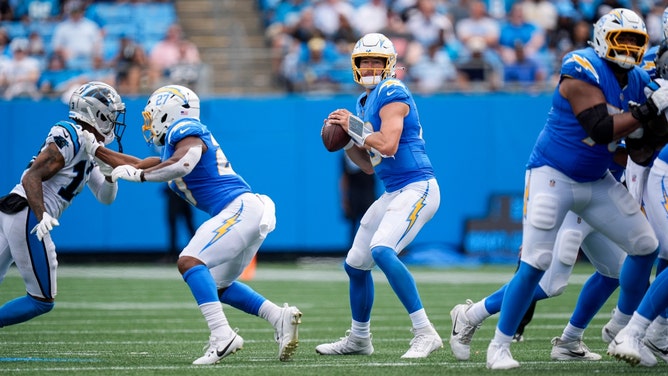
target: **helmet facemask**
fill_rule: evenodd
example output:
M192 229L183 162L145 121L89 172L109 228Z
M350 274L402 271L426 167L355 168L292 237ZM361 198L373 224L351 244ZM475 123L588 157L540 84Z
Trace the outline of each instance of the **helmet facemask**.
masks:
M634 12L628 9L620 8L612 10L598 20L594 26L594 31L593 40L589 42L590 46L595 50L598 56L615 64L624 69L630 69L641 63L649 41L649 36L646 29L644 21Z

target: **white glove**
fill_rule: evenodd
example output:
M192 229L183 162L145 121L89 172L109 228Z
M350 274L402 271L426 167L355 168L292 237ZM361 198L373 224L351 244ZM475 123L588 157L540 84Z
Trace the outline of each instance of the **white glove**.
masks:
M114 168L96 157L95 160L98 166L101 173L105 176L111 176L112 173Z
M658 78L649 83L644 89L644 92L649 101L655 106L657 110L657 114L663 113L668 107L668 81L664 79Z
M46 212L44 212L42 220L31 230L30 234L36 233L38 238L41 242L45 236L56 226L59 226L59 221L51 216Z
M95 156L95 151L96 153L97 148L101 146L101 144L92 133L89 132L84 130L83 133L82 145L88 154L92 156Z
M373 130L370 123L364 123L363 120L356 116L351 114L348 121L348 133L356 144L360 146L364 146L365 141L368 136L373 133Z
M145 181L144 176L144 169L138 169L132 166L128 165L121 165L113 169L111 176L112 181L115 182L119 179L135 182L141 182Z

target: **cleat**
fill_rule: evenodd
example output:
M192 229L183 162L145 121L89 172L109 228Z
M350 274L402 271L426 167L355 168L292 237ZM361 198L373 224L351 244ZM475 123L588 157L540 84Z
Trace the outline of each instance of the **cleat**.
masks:
M302 313L295 306L289 306L286 302L282 310L281 317L277 324L275 335L276 342L279 344L278 356L280 361L290 361L298 346L298 326L301 322Z
M214 337L210 337L209 343L205 348L206 350L203 356L195 360L192 364L197 365L210 365L218 363L225 357L236 352L242 348L244 341L235 331L231 337L224 339Z
M513 343L517 343L525 341L524 340L524 338L522 334L517 333L513 336L512 341Z
M668 326L665 319L659 317L653 321L648 328L644 340L645 346L657 357L668 363Z
M510 352L510 344L499 344L493 341L489 345L487 352L487 358L486 365L488 369L495 370L501 370L517 368L521 365L515 360L514 360Z
M375 351L371 342L371 336L368 338L362 338L354 335L348 329L344 338L343 336L339 341L331 343L318 345L315 350L319 355L370 355Z
M646 367L651 367L657 364L657 360L652 353L643 343L640 337L635 333L633 333L628 330L621 330L617 336L611 341L608 347L607 353L617 359L622 360L634 366L639 364Z
M602 359L601 355L590 351L590 350L580 339L568 342L562 341L560 337L554 337L551 342L553 346L551 353L551 359L559 361L569 361L573 360L588 361L597 361Z
M422 358L426 358L433 352L443 347L442 339L432 326L420 330L412 329L410 330L414 333L414 337L410 342L410 347L408 351L401 356L401 358L409 359Z
M480 325L474 325L470 323L466 315L466 312L473 303L470 299L467 299L465 304L457 304L450 312L452 323L452 329L449 343L452 351L457 360L468 360L470 357L470 345L473 335Z

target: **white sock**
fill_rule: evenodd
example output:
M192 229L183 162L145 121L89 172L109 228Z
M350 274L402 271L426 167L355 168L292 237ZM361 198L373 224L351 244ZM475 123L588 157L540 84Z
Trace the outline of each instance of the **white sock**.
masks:
M485 299L482 300L477 302L470 306L466 312L466 316L472 325L478 325L482 323L486 319L492 315L486 310L484 302L485 302Z
M281 315L282 308L277 305L269 300L265 300L259 309L258 316L268 321L271 325L275 327L280 319Z
M351 330L351 334L357 337L364 338L369 338L371 334L370 331L370 322L360 322L353 320L352 319Z
M410 318L412 322L412 327L415 329L421 329L427 327L431 327L431 324L427 316L426 312L424 308L421 309L410 314L409 315Z
M581 340L583 336L584 330L583 328L579 328L574 326L569 322L566 327L565 327L561 336L561 340L565 342L571 342L577 340Z
M621 325L622 326L626 326L631 318L632 315L628 315L623 313L618 308L616 309L615 309L613 314L612 317L613 322L614 322Z
M224 313L220 302L213 302L200 305L199 307L206 321L212 336L219 338L229 338L232 332L233 332Z
M510 346L513 336L510 336L506 335L500 331L497 326L495 330L495 334L493 339L492 342L496 342L497 344Z
M632 317L629 321L627 325L628 330L635 333L645 333L647 329L651 322L650 320L646 318L635 312Z

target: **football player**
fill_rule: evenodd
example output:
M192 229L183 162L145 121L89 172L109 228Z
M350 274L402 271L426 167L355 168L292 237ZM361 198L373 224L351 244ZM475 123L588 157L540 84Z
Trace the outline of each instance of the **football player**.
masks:
M353 162L368 174L376 173L387 189L369 208L364 215L343 265L350 282L349 296L352 313L351 328L341 340L316 346L316 353L324 355L343 355L347 354L370 355L374 350L371 339L370 317L374 296L374 287L371 270L377 265L387 278L391 287L407 311L412 323L413 338L402 358L424 358L443 346L441 338L432 325L423 306L413 277L398 256L417 235L420 230L434 215L440 204L440 191L431 163L427 155L416 105L410 92L403 82L395 78L396 52L392 43L386 36L372 32L362 37L355 45L351 57L354 80L365 89L358 98L354 114L344 109L338 109L330 113L325 122L342 126L352 139L344 149Z
M509 351L512 338L542 276L550 264L558 231L568 212L572 211L603 235L615 243L627 253L620 275L620 294L618 308L626 314L632 314L642 298L658 249L658 241L650 224L629 192L608 170L619 141L645 124L661 116L668 106L668 82L662 79L649 84L649 75L639 67L649 40L644 22L636 13L628 9L616 8L600 18L594 26L594 35L589 47L568 53L562 60L560 78L544 128L538 137L527 164L521 264L518 271L508 284L502 303L496 332L488 347L486 364L489 369L508 369L520 367Z
M163 148L160 157L150 157L142 160L130 155L118 153L102 146L86 133L86 146L91 153L113 167L112 180L122 179L133 182L168 182L169 187L184 200L210 215L210 219L204 222L180 254L177 263L178 269L197 303L210 329L209 344L203 356L195 360L192 364L203 365L213 364L242 348L244 340L229 324L222 308L221 302L266 320L275 328L275 339L279 344L278 357L281 361L290 361L298 345L298 327L302 314L296 307L286 304L281 308L237 279L254 257L268 234L275 228L275 205L268 196L253 193L244 179L234 171L222 148L209 130L200 120L200 99L191 89L177 85L169 85L157 89L149 98L143 113L145 122L142 128L147 143Z
M19 182L8 194L0 199L0 282L4 278L11 264L15 263L25 285L27 294L7 302L0 307L0 327L21 323L53 310L57 290L57 261L56 248L50 233L59 223L58 219L87 184L98 201L104 204L111 204L116 198L117 184L103 174L92 156L87 153L84 144L83 132L87 132L102 143L108 144L115 140L120 141L124 124L125 105L114 88L102 82L88 82L77 89L71 96L69 102L69 119L60 121L53 125L39 151L32 159L22 174Z

